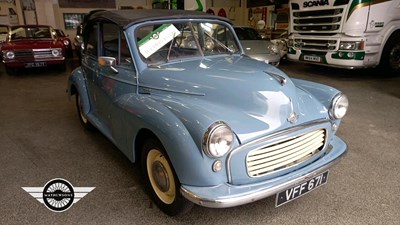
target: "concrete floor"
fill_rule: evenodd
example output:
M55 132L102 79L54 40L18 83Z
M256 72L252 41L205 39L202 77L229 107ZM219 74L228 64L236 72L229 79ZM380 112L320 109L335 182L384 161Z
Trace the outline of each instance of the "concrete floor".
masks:
M21 72L21 74L10 76L5 73L2 64L0 68L0 224L225 224L370 224L400 224L400 76L393 78L384 77L375 70L343 70L289 63L285 63L279 66L291 76L321 82L335 87L347 94L350 100L350 109L337 134L349 143L349 151L344 160L331 169L328 184L299 199L278 208L274 207L274 197L239 207L224 209L212 209L195 206L187 215L171 218L165 215L153 205L143 190L139 171L99 132L87 132L80 125L73 100L69 102L65 92L68 73L78 64L72 60L66 72L62 73L48 69ZM20 187L42 187L52 178L65 178L76 187L95 187L95 189L65 212L56 213L49 210Z

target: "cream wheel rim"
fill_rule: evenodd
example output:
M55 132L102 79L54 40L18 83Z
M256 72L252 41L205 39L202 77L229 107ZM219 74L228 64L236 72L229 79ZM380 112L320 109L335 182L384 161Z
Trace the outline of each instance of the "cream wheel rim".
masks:
M87 122L87 118L83 113L83 108L80 95L78 95L78 101L79 113L82 120L86 125Z
M147 157L147 164L146 162L148 175L152 187L159 199L166 204L170 204L174 203L176 190L173 172L171 167L168 161L165 157L160 151L156 149L149 150Z

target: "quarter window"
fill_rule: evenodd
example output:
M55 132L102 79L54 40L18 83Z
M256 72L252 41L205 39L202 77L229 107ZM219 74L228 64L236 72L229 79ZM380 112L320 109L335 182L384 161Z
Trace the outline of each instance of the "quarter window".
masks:
M118 65L120 64L129 63L131 62L131 57L129 51L129 47L128 47L126 39L120 28L116 25L111 23L104 23L103 26L103 34L102 38L103 48L103 56L106 56L115 58Z
M97 44L98 46L98 26L97 24L93 24L89 29L88 33L87 34L87 41L86 45L85 52L86 53L95 57L99 56L98 55Z

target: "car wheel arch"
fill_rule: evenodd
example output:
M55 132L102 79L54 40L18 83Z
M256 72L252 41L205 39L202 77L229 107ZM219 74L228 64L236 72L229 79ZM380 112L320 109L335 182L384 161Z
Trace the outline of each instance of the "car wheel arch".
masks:
M67 89L69 99L71 100L72 96L78 94L80 95L82 103L83 103L83 113L88 114L90 110L90 104L89 97L87 92L86 85L84 82L84 79L82 73L76 73L76 71L74 71L72 75L70 77L68 83L69 83L68 91Z
M171 161L173 169L174 169L179 180L182 184L186 184L190 183L196 185L215 185L216 180L210 179L210 174L211 170L207 171L203 168L211 168L211 159L204 157L201 150L197 146L184 125L179 121L181 120L175 122L181 125L169 127L169 130L163 130L157 129L164 120L158 117L152 124L142 124L142 126L136 130L131 138L132 148L130 157L133 157L133 162L139 162L141 158L141 149L146 139L151 138L158 140L163 146L167 154ZM193 175L197 176L197 179L193 180Z

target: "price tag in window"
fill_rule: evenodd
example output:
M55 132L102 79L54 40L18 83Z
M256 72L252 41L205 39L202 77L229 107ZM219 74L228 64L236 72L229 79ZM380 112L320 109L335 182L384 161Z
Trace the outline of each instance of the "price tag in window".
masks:
M179 30L172 24L164 24L149 34L138 42L139 48L140 53L146 58L147 58L157 51L172 40L172 39L180 34Z

